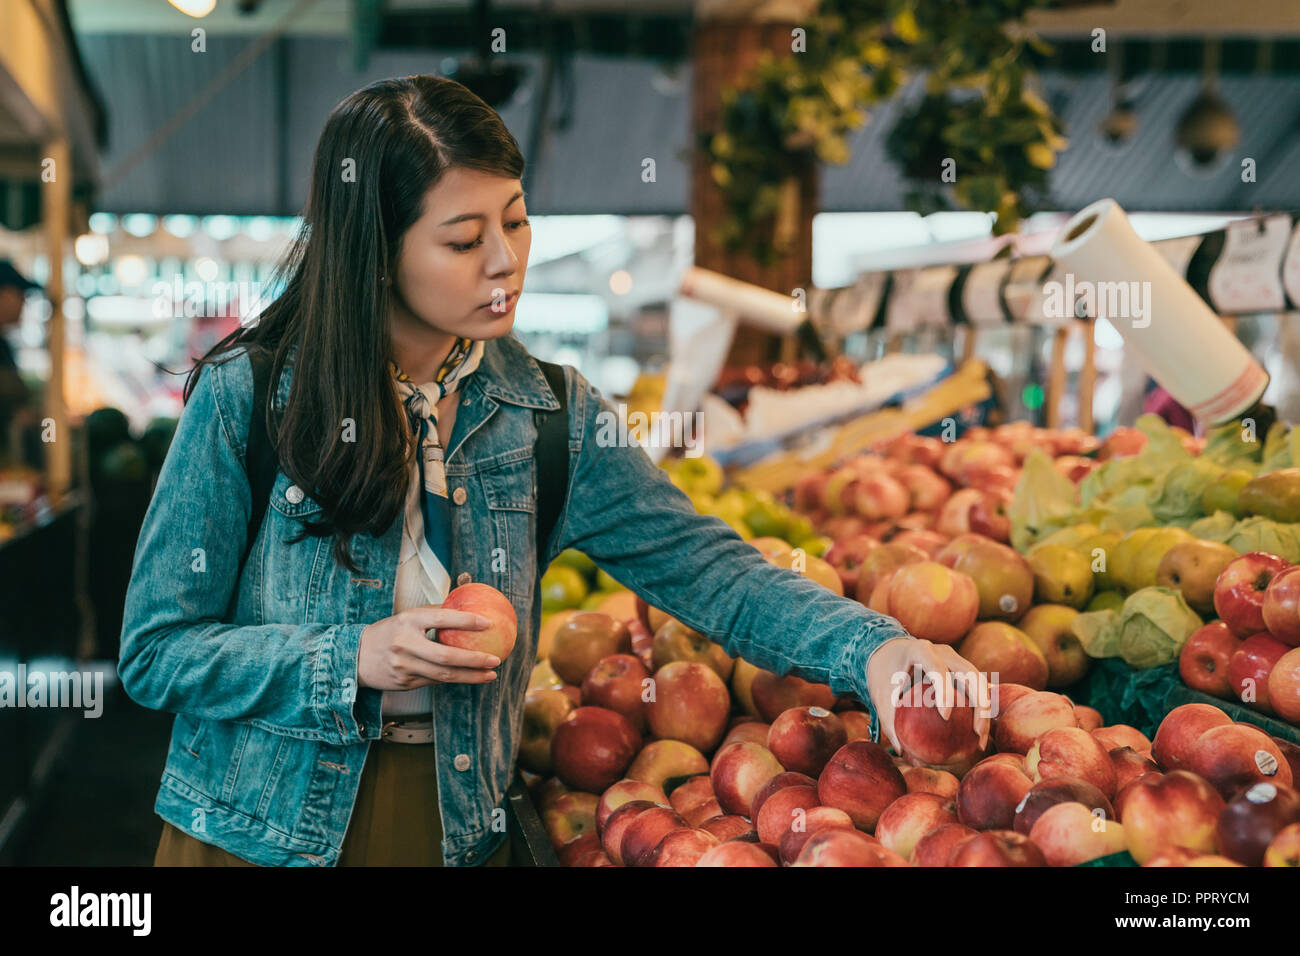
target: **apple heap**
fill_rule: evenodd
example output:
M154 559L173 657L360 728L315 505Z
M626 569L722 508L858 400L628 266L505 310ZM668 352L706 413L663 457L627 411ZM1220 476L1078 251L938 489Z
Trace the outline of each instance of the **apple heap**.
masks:
M730 690L713 668L699 661L671 661L652 673L645 708L650 739L643 743L626 713L586 701L578 707L554 687L530 691L530 738L542 739L552 722L549 754L555 776L531 779L543 822L564 865L579 866L1070 866L1125 850L1143 865L1300 865L1300 795L1293 784L1300 750L1207 704L1189 704L1172 710L1151 741L1132 726L1101 724L1096 712L1052 691L1002 683L993 702L974 701L956 684L949 719L939 716L940 697L928 683L904 691L894 721L902 754L849 731L845 717L864 714L831 697L827 687L777 676L736 660ZM988 706L993 722L986 747L972 729L977 706ZM621 655L600 661L580 686L593 689ZM776 709L767 715L750 713L754 696ZM743 706L740 687L747 689L751 706Z
M832 539L824 559L775 537L749 539L766 559L895 618L917 637L948 644L991 678L992 701L957 698L945 720L921 687L906 691L894 716L901 754L874 740L866 709L821 685L735 659L700 631L637 598L630 617L573 609L551 626L550 646L527 697L519 760L531 782L548 831L566 865L701 866L1073 865L1125 849L1143 865L1300 865L1300 823L1295 813L1300 748L1202 703L1174 709L1151 740L1060 693L1083 678L1090 663L1071 627L1097 587L1110 592L1158 583L1178 588L1190 605L1219 614L1189 638L1178 663L1189 686L1300 720L1300 573L1274 554L1237 555L1172 529L1144 528L1124 536L1080 526L1073 543L1058 538L1021 556L979 503L1008 500L1024 457L1034 446L1058 450L1054 435L1024 427L972 432L959 444L909 435L797 485L794 506ZM1057 468L1070 475L1087 466L1067 460L1097 450L1076 435L1061 441ZM1111 569L1080 573L1079 551L1110 549ZM972 724L981 707L992 716L989 738L982 746ZM1132 453L1116 438L1109 454Z

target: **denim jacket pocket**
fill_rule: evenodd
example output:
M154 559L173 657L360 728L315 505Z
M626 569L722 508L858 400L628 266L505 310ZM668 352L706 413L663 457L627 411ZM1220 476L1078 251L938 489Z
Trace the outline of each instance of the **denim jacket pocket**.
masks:
M479 580L490 581L500 590L510 596L517 609L526 603L532 592L532 580L535 570L535 465L530 448L496 456L478 467L491 526L491 542L483 542L486 552L479 557L490 577Z
M322 507L282 472L278 472L274 481L260 536L261 542L253 553L260 561L260 573L257 577L262 621L268 623L314 623L313 613L320 611L321 580L330 562L331 538L308 536L295 543L304 522L318 520Z

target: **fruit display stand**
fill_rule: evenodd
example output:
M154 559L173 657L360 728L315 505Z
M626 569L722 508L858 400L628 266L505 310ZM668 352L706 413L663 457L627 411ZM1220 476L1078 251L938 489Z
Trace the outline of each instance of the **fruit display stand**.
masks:
M924 392L900 403L854 419L814 438L812 446L784 452L728 474L731 482L744 488L774 492L784 491L809 472L830 467L833 463L853 457L880 442L909 431L922 431L949 416L964 424L975 424L982 416L975 410L987 407L995 399L988 377L988 366L980 360L972 359L962 364L954 373Z
M1208 704L1223 710L1235 721L1252 723L1272 736L1300 745L1300 727L1229 700L1211 696L1189 687L1180 678L1177 662L1139 671L1118 659L1108 658L1094 661L1089 674L1071 693L1075 700L1099 710L1107 724L1127 724L1136 728L1149 738L1153 736L1161 721L1173 708L1190 703Z
M555 867L560 865L529 792L521 776L517 775L507 793L507 814L509 831L512 844L511 853L512 865L540 867L546 866Z

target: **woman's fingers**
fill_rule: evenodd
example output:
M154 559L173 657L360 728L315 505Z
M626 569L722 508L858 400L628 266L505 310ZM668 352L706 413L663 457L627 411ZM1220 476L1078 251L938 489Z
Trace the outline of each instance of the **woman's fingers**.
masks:
M400 648L417 659L430 664L467 669L490 669L500 665L500 659L488 653L456 647L425 639L421 634L397 642Z
M430 683L485 683L495 679L497 675L494 670L450 666L421 660L410 662L405 669L407 675L421 678ZM422 683L414 686L426 686Z
M974 667L971 663L957 653L953 647L945 645L940 650L952 674L960 680L966 703L974 709L973 729L979 737L981 749L987 745L991 723L988 675Z
M424 605L406 609L395 615L424 631L447 628L474 630L480 630L491 626L491 621L480 615L469 612L443 608L437 605Z

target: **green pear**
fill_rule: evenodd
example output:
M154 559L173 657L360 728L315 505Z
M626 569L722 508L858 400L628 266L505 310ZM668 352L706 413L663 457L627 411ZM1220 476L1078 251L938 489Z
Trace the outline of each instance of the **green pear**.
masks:
M1203 617L1214 613L1214 592L1217 579L1224 567L1238 556L1238 552L1227 544L1206 540L1194 540L1177 543L1166 552L1158 567L1156 581L1159 586L1176 589L1181 592L1188 605Z
M588 585L582 574L572 567L552 564L541 578L542 609L546 612L578 607L588 592Z
M1069 546L1057 544L1047 544L1036 548L1026 557L1034 574L1035 602L1065 605L1075 609L1082 608L1092 595L1094 586L1093 574L1090 562L1081 554Z
M1212 515L1217 511L1222 510L1241 518L1239 507L1239 496L1242 489L1254 479L1252 472L1242 469L1233 469L1221 475L1205 488L1202 495L1202 507L1206 515Z
M1094 574L1094 584L1097 591L1115 589L1118 585L1111 571L1111 557L1122 537L1122 533L1115 531L1105 531L1093 535L1082 541L1076 548L1088 561Z
M592 559L577 549L569 548L560 552L553 561L551 566L566 566L571 567L588 577L598 570Z
M1090 612L1101 610L1119 610L1123 605L1125 598L1123 594L1116 590L1100 590L1095 593L1084 610Z
M1141 527L1132 530L1123 535L1110 551L1107 556L1111 581L1116 585L1129 593L1137 589L1135 582L1136 559L1142 547L1162 529L1154 527Z
M1257 515L1276 521L1286 523L1300 522L1300 468L1285 468L1254 478L1242 487L1238 497L1238 513L1243 516Z
M1132 582L1129 586L1130 593L1143 588L1155 586L1157 582L1157 573L1161 562L1168 551L1177 544L1198 540L1184 528L1172 527L1165 527L1160 529L1143 544L1137 554L1133 568Z

